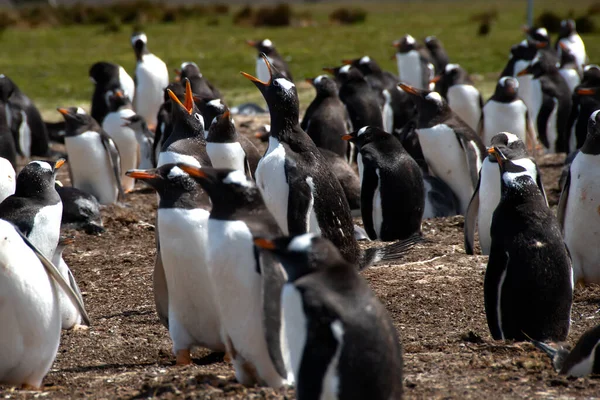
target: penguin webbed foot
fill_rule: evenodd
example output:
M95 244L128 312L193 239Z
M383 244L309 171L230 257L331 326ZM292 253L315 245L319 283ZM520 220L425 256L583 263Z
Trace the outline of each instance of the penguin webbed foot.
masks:
M189 349L181 349L176 352L176 366L192 365L192 361Z

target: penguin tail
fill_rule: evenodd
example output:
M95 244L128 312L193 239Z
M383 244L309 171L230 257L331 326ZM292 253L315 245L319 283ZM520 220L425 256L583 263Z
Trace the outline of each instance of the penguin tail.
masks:
M418 243L424 241L423 237L419 234L414 234L406 239L397 241L386 246L378 248L371 248L366 250L363 254L363 256L359 265L359 269L362 270L368 267L383 261L396 261L402 258L406 252Z

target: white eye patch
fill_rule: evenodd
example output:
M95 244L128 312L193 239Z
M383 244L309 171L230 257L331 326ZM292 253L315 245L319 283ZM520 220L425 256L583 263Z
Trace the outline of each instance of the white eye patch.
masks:
M412 44L416 43L416 40L409 34L407 35L406 35L405 39L407 44Z
M84 110L80 107L78 107L76 111L77 114L85 115L86 114L85 110Z
M132 37L131 40L132 45L135 44L136 41L140 40L144 43L146 44L147 42L147 37L145 33L141 33Z
M454 70L459 68L459 65L457 64L447 64L445 68L445 72L448 73L449 73Z
M303 252L308 250L312 243L312 239L317 236L312 233L308 233L296 237L289 243L288 248L289 251L299 252Z
M369 56L365 56L361 58L359 62L361 64L366 64L370 62L371 60Z
M348 73L351 67L351 65L346 65L341 68L340 67L339 73L343 73L344 74Z
M46 162L42 161L33 161L29 164L36 164L40 166L42 168L47 170L52 171L52 167Z
M242 186L248 187L252 186L250 182L247 179L245 175L242 171L238 170L236 170L231 172L227 175L223 181L223 183L228 184L234 184Z
M426 97L426 99L434 101L437 103L441 103L442 102L442 98L440 94L437 92L430 92Z
M275 81L283 88L287 91L289 91L292 87L296 86L291 82L283 78L277 78Z
M315 85L319 85L324 78L327 78L323 75L321 75L319 76L314 79L314 83Z
M168 178L170 178L170 179L182 176L187 176L188 174L177 166L175 166L169 171Z
M357 133L357 136L361 136L362 134L366 133L366 132L368 128L368 126L366 126L362 127Z
M273 45L272 41L268 39L264 39L266 40L263 40L261 44L263 45L261 46L268 47L272 47Z

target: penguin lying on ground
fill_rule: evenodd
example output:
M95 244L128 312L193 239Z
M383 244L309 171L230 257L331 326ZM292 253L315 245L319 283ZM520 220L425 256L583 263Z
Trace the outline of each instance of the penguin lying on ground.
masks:
M104 231L100 209L100 205L97 199L93 195L73 187L67 186L63 186L57 182L55 188L61 199L63 207L61 222L61 229L72 229L83 230L88 234L98 234Z
M135 85L133 80L125 70L124 68L116 64L105 62L97 62L90 67L89 74L90 79L95 85L92 97L91 108L90 114L100 125L109 111L107 95L108 91L113 91L120 88L130 101L133 101L135 90Z

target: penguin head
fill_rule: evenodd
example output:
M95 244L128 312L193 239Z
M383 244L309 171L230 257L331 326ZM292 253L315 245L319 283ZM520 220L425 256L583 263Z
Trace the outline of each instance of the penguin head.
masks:
M522 29L529 40L545 44L541 47L546 47L550 42L550 38L547 29L543 27L539 27L531 26L533 27L523 26Z
M530 158L524 158L512 160L505 155L499 147L493 146L488 149L488 153L495 157L500 169L501 175L502 191L503 195L507 190L515 190L520 192L533 190L540 192L536 182L537 170L535 163Z
M326 75L320 75L315 78L309 78L305 81L309 83L316 89L317 96L321 95L322 96L332 96L337 97L338 93L338 87L336 81L332 79Z
M362 56L364 57L353 59L346 59L341 61L345 65L350 65L355 68L359 69L360 72L364 75L368 75L373 73L377 73L381 72L381 69L375 61L371 57L367 56Z
M519 60L529 61L533 59L537 53L538 49L537 44L530 40L523 40L518 45L512 45L509 57L510 59ZM519 72L518 70L514 72Z
M518 72L517 76L531 75L535 78L538 78L557 68L543 53L538 53L527 67L519 72Z
M147 124L143 116L142 116L138 114L135 114L129 117L123 117L122 119L123 121L122 126L124 127L128 127L134 130L135 131L144 131L148 129Z
M579 87L595 87L600 86L600 66L593 64L584 67L582 80Z
M222 113L218 113L213 119L209 128L207 138L207 142L230 143L235 142L236 132L235 124L230 114L230 110L225 106Z
M7 103L9 99L15 90L16 86L12 80L5 75L4 74L0 74L0 99L3 103Z
M527 149L525 143L512 133L506 132L500 132L492 137L491 142L491 146L497 149L506 159L515 160L521 158L527 158L528 156ZM488 159L495 164L497 161L495 154L489 152Z
M364 80L364 76L361 71L357 68L350 65L344 65L339 67L327 67L323 68L323 70L333 75L340 84L344 85L342 84L352 81L359 81Z
M181 81L183 81L187 78L196 77L201 77L202 75L199 68L197 64L193 62L183 62L181 65L180 70L179 77Z
M393 42L393 46L396 48L398 53L406 53L413 50L417 49L418 45L416 40L412 35L408 34L406 34L401 38Z
M600 108L591 114L588 120L587 136L586 141L591 140L600 142Z
M366 126L357 131L353 132L346 135L342 136L342 139L353 143L357 146L359 150L364 146L370 143L380 141L392 139L397 140L388 133L377 127Z
M404 92L408 93L417 107L419 118L418 127L429 127L433 123L440 118L451 114L451 110L447 102L438 92L420 89L414 87L406 84L400 83L399 86Z
M434 51L442 48L443 46L441 42L436 36L430 35L431 36L427 36L424 40L425 45L429 50L433 52Z
M574 55L571 51L569 47L563 42L559 42L559 46L561 50L559 63L559 67L562 68L566 66L571 65L576 66L576 60Z
M288 276L288 281L293 282L302 277L315 272L337 265L346 264L338 249L328 240L312 233L309 233L296 236L282 237L273 239L261 238L254 238L254 245L263 251L267 251L275 255L281 262Z
M200 136L204 137L203 133L205 124L203 117L195 103L190 82L186 77L185 82L185 88L186 86L183 103L180 99L172 90L167 89L167 94L169 95L171 102L171 116L173 125L183 125L185 129L196 134L203 134Z
M198 185L189 175L175 164L166 164L157 168L144 170L138 169L127 170L126 176L143 181L157 191L162 201L164 196L173 195L179 195L183 193L197 192Z
M65 121L66 127L66 132L67 136L69 133L78 132L82 129L95 130L99 129L98 123L94 120L92 116L88 114L80 107L70 107L66 108L57 108L58 112L61 113Z
M61 158L55 162L43 161L42 160L32 161L23 168L18 175L16 181L15 195L23 197L33 197L42 195L50 191L52 192L56 192L55 185L55 178L57 170L64 164L66 160Z
M570 36L577 33L576 30L576 24L574 20L572 19L567 19L561 21L558 38L560 39L569 37Z
M111 83L116 81L119 76L119 66L115 64L107 62L97 62L90 67L89 73L89 77L92 82L97 86L101 87L105 87Z
M260 56L261 53L268 55L274 54L276 51L275 47L273 43L270 39L264 39L262 40L247 40L246 43L250 46L256 48Z
M509 76L504 77L500 78L496 86L494 96L496 99L507 102L508 101L513 101L518 99L518 95L519 83L517 79Z
M69 235L70 236L65 236L61 235L56 249L55 252L56 254L61 255L66 247L74 243L75 239L75 236Z
M150 53L147 48L147 44L148 40L146 34L142 32L134 32L131 36L131 44L135 52L137 60L141 60L143 55Z
M131 102L128 96L124 94L123 90L119 89L113 89L115 90L110 90L105 93L105 98L110 112L115 112L124 107L131 107Z
M442 72L438 75L431 79L429 83L435 84L436 89L439 93L441 88L445 93L448 89L448 88L458 83L460 79L468 75L464 69L457 64L447 64Z

